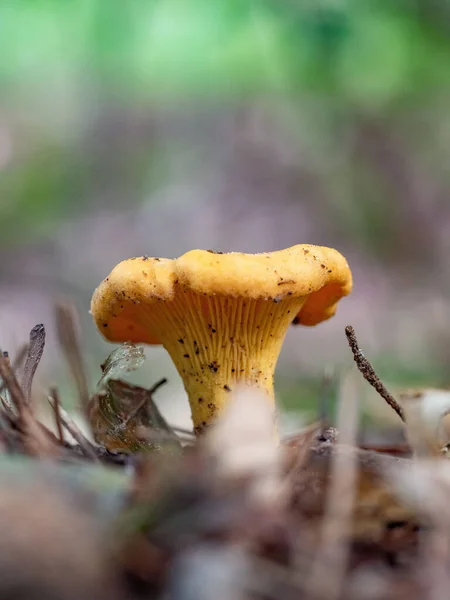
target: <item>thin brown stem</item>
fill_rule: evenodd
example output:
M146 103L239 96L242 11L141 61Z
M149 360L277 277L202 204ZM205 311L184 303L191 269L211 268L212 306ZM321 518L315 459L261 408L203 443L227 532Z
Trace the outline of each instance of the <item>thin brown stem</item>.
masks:
M403 409L382 383L372 366L361 350L358 343L355 332L352 326L347 326L345 329L346 336L350 347L354 357L355 362L360 372L364 378L378 393L397 414L403 422L405 422L405 418Z
M126 427L139 413L149 402L152 398L152 395L163 385L167 382L167 378L163 378L158 381L148 390L148 394L129 414L123 422L120 427L122 429Z
M78 390L80 401L80 405L85 415L89 401L89 390L81 351L77 333L76 322L76 313L74 307L69 304L61 303L56 305L56 320L59 342L62 348Z
M77 425L59 404L59 412L61 423L80 446L86 456L97 462L99 460L94 448L90 441L85 437ZM48 397L48 401L55 412L55 402L52 397Z
M2 396L0 394L0 403L3 409L3 410L9 417L14 418L15 416L13 411L11 407L8 403L6 399Z
M152 396L159 388L167 382L167 378L163 378L158 381L148 390L143 399L115 429L114 427L113 435L117 435L121 431L125 430L128 425L139 413L142 409L146 408L151 410L153 414L150 418L151 421L155 420L158 423L166 427L167 431L152 429L147 432L146 439L151 442L162 442L168 440L178 439L176 435L171 428L167 424L153 401Z
M52 407L54 412L55 422L58 434L59 441L64 445L64 438L63 427L61 417L61 406L59 394L57 388L52 388L50 391L50 395L53 401Z
M167 383L167 378L162 378L156 382L150 389L149 387L148 394L152 396L159 388Z
M26 400L22 390L12 369L8 355L5 356L1 351L0 354L0 375L3 380L5 386L8 390L10 394L12 402L18 412L19 416L21 416L26 405Z
M13 364L12 369L14 373L20 368L28 353L29 346L26 344L21 347L14 360ZM0 394L8 387L4 381L0 385ZM10 360L8 355L6 353L6 358L8 363L10 364Z

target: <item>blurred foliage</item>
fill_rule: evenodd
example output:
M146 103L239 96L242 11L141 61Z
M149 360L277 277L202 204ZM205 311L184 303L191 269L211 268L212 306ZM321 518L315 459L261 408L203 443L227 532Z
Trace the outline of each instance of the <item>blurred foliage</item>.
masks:
M320 191L314 199L314 218L323 220L326 239L350 239L356 251L366 252L405 279L410 266L422 264L428 274L433 263L442 283L442 254L437 247L436 223L448 205L450 106L450 0L104 0L1 0L0 9L0 245L19 245L41 238L51 239L58 220L101 208L127 210L152 197L152 192L173 179L174 163L188 171L208 170L208 148L202 147L204 123L197 127L199 115L207 117L207 128L222 115L253 105L265 105L292 150L290 160L304 161ZM399 357L378 366L381 377L407 385L434 383L444 377L427 363L423 369L404 370ZM281 403L286 407L316 407L321 381L305 379L303 384L279 381ZM175 125L169 136L157 135L158 117ZM288 201L304 201L296 179ZM194 144L184 128L191 117L197 136ZM432 202L435 219L425 219L423 206ZM443 351L442 368L447 369L447 351ZM245 174L251 183L256 174Z
M132 88L142 94L142 99L174 98L177 93L205 98L205 93L213 96L278 89L281 84L284 92L315 88L332 91L335 97L367 109L381 108L415 93L422 94L449 79L447 64L450 2L350 0L346 2L298 2L263 0L196 0L192 2L181 0L130 0L125 3L118 0L82 0L67 2L59 0L18 0L4 3L0 6L1 27L0 46L4 59L0 70L2 84L12 84L19 93L24 85L32 91L47 85L64 83L64 77L82 82L86 77L123 91L129 98Z
M311 419L319 418L321 407L329 411L334 415L338 400L340 379L346 375L342 370L329 385L322 379L305 375L301 377L276 377L277 402L283 410L305 413ZM437 388L448 389L449 383L447 372L438 366L430 364L412 365L401 361L399 357L383 355L373 362L378 374L389 389L396 397L398 389L414 389ZM356 366L351 364L350 368L355 370L355 378L361 378L361 387L366 386L369 393L369 386L356 371ZM381 407L384 401L380 396L379 400ZM362 405L364 418L364 406Z
M39 235L48 233L54 218L84 209L91 203L89 174L102 168L87 151L106 105L116 105L133 110L177 106L242 103L260 94L280 98L294 107L302 97L302 111L313 120L318 140L324 140L353 115L375 115L383 118L428 103L432 106L450 86L450 2L446 0L351 0L336 2L277 0L126 0L7 0L0 3L0 106L5 120L19 132L14 162L3 169L0 190L3 201L0 224L3 239L9 242L15 233L14 223L20 218L22 231ZM161 159L148 149L138 149L131 154L132 176L138 178L142 169L148 170ZM359 211L346 210L342 201L342 210L353 231ZM379 229L380 213L372 201L368 207Z

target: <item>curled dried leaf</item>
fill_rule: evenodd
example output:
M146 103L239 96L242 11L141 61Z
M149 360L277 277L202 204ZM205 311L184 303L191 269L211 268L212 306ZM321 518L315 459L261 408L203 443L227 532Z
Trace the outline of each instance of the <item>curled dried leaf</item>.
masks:
M166 380L162 380L149 389L140 387L115 378L117 374L134 370L140 367L145 359L143 349L131 344L124 344L111 354L102 366L103 375L99 381L96 394L91 398L88 407L88 418L95 440L109 451L131 453L146 451L178 450L182 447L177 436L162 416L153 400L153 395L156 391Z
M145 359L143 348L130 343L124 343L110 354L106 360L101 366L102 372L102 376L98 383L97 390L102 391L109 379L117 379L125 372L130 372L138 369L144 363Z

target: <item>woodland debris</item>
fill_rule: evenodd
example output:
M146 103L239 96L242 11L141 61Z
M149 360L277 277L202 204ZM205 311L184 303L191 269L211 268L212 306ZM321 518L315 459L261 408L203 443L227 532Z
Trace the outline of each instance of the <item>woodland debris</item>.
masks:
M31 392L33 380L44 350L46 334L44 324L38 324L31 330L28 351L22 377L21 384L27 402L30 403L31 399Z
M79 396L80 407L83 413L86 412L89 400L89 391L82 353L80 346L76 322L76 312L71 303L58 303L55 308L56 324L59 342L62 350L65 356L77 388Z
M450 580L449 553L450 512L446 509L450 476L445 454L408 458L396 456L396 447L389 453L363 449L357 443L358 397L345 378L339 393L337 428L333 427L329 405L317 421L279 444L273 434L272 413L254 392L244 389L231 397L221 419L193 444L193 432L176 430L163 418L152 398L164 380L145 390L118 378L143 364L142 349L126 343L105 361L99 382L88 403L93 444L64 409L64 401L54 387L48 394L53 413L56 435L39 421L23 387L16 361L0 354L0 369L5 397L0 405L0 522L4 535L0 547L0 600L13 596L18 599L48 597L71 600L82 596L118 600L173 597L179 600L216 600L219 590L230 600L288 600L293 599L336 600L423 600L430 589L437 598ZM29 390L36 370L33 366L24 382ZM359 366L368 371L355 346ZM77 368L71 370L75 377L81 379Z
M359 346L353 326L347 326L345 330L348 342L353 354L356 365L366 381L372 386L387 403L398 415L402 421L405 421L404 410L386 388L376 373L369 361L364 355Z

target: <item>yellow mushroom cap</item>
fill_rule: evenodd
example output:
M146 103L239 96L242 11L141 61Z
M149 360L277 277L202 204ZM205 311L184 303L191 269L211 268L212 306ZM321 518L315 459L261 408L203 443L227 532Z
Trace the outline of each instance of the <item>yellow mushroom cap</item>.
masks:
M91 312L98 327L106 339L112 342L129 342L164 345L172 357L188 392L196 427L209 423L223 403L217 396L231 389L231 383L242 381L264 388L272 398L273 373L284 336L290 323L312 326L333 316L339 300L351 292L352 274L345 258L336 250L312 245L297 245L284 250L258 254L230 253L225 254L201 250L193 250L174 260L143 257L126 260L117 265L93 294Z
M205 296L225 296L232 298L260 299L277 301L289 296L307 298L293 320L295 324L313 326L335 315L339 300L350 293L352 286L352 276L347 261L337 250L311 245L297 245L284 250L261 254L229 253L225 254L202 250L192 250L176 259L168 259L144 257L128 259L118 264L96 290L91 301L91 312L98 327L106 339L112 342L130 342L150 344L161 344L158 334L142 324L141 319L137 318L141 305L172 301L177 291L188 289L197 294Z

